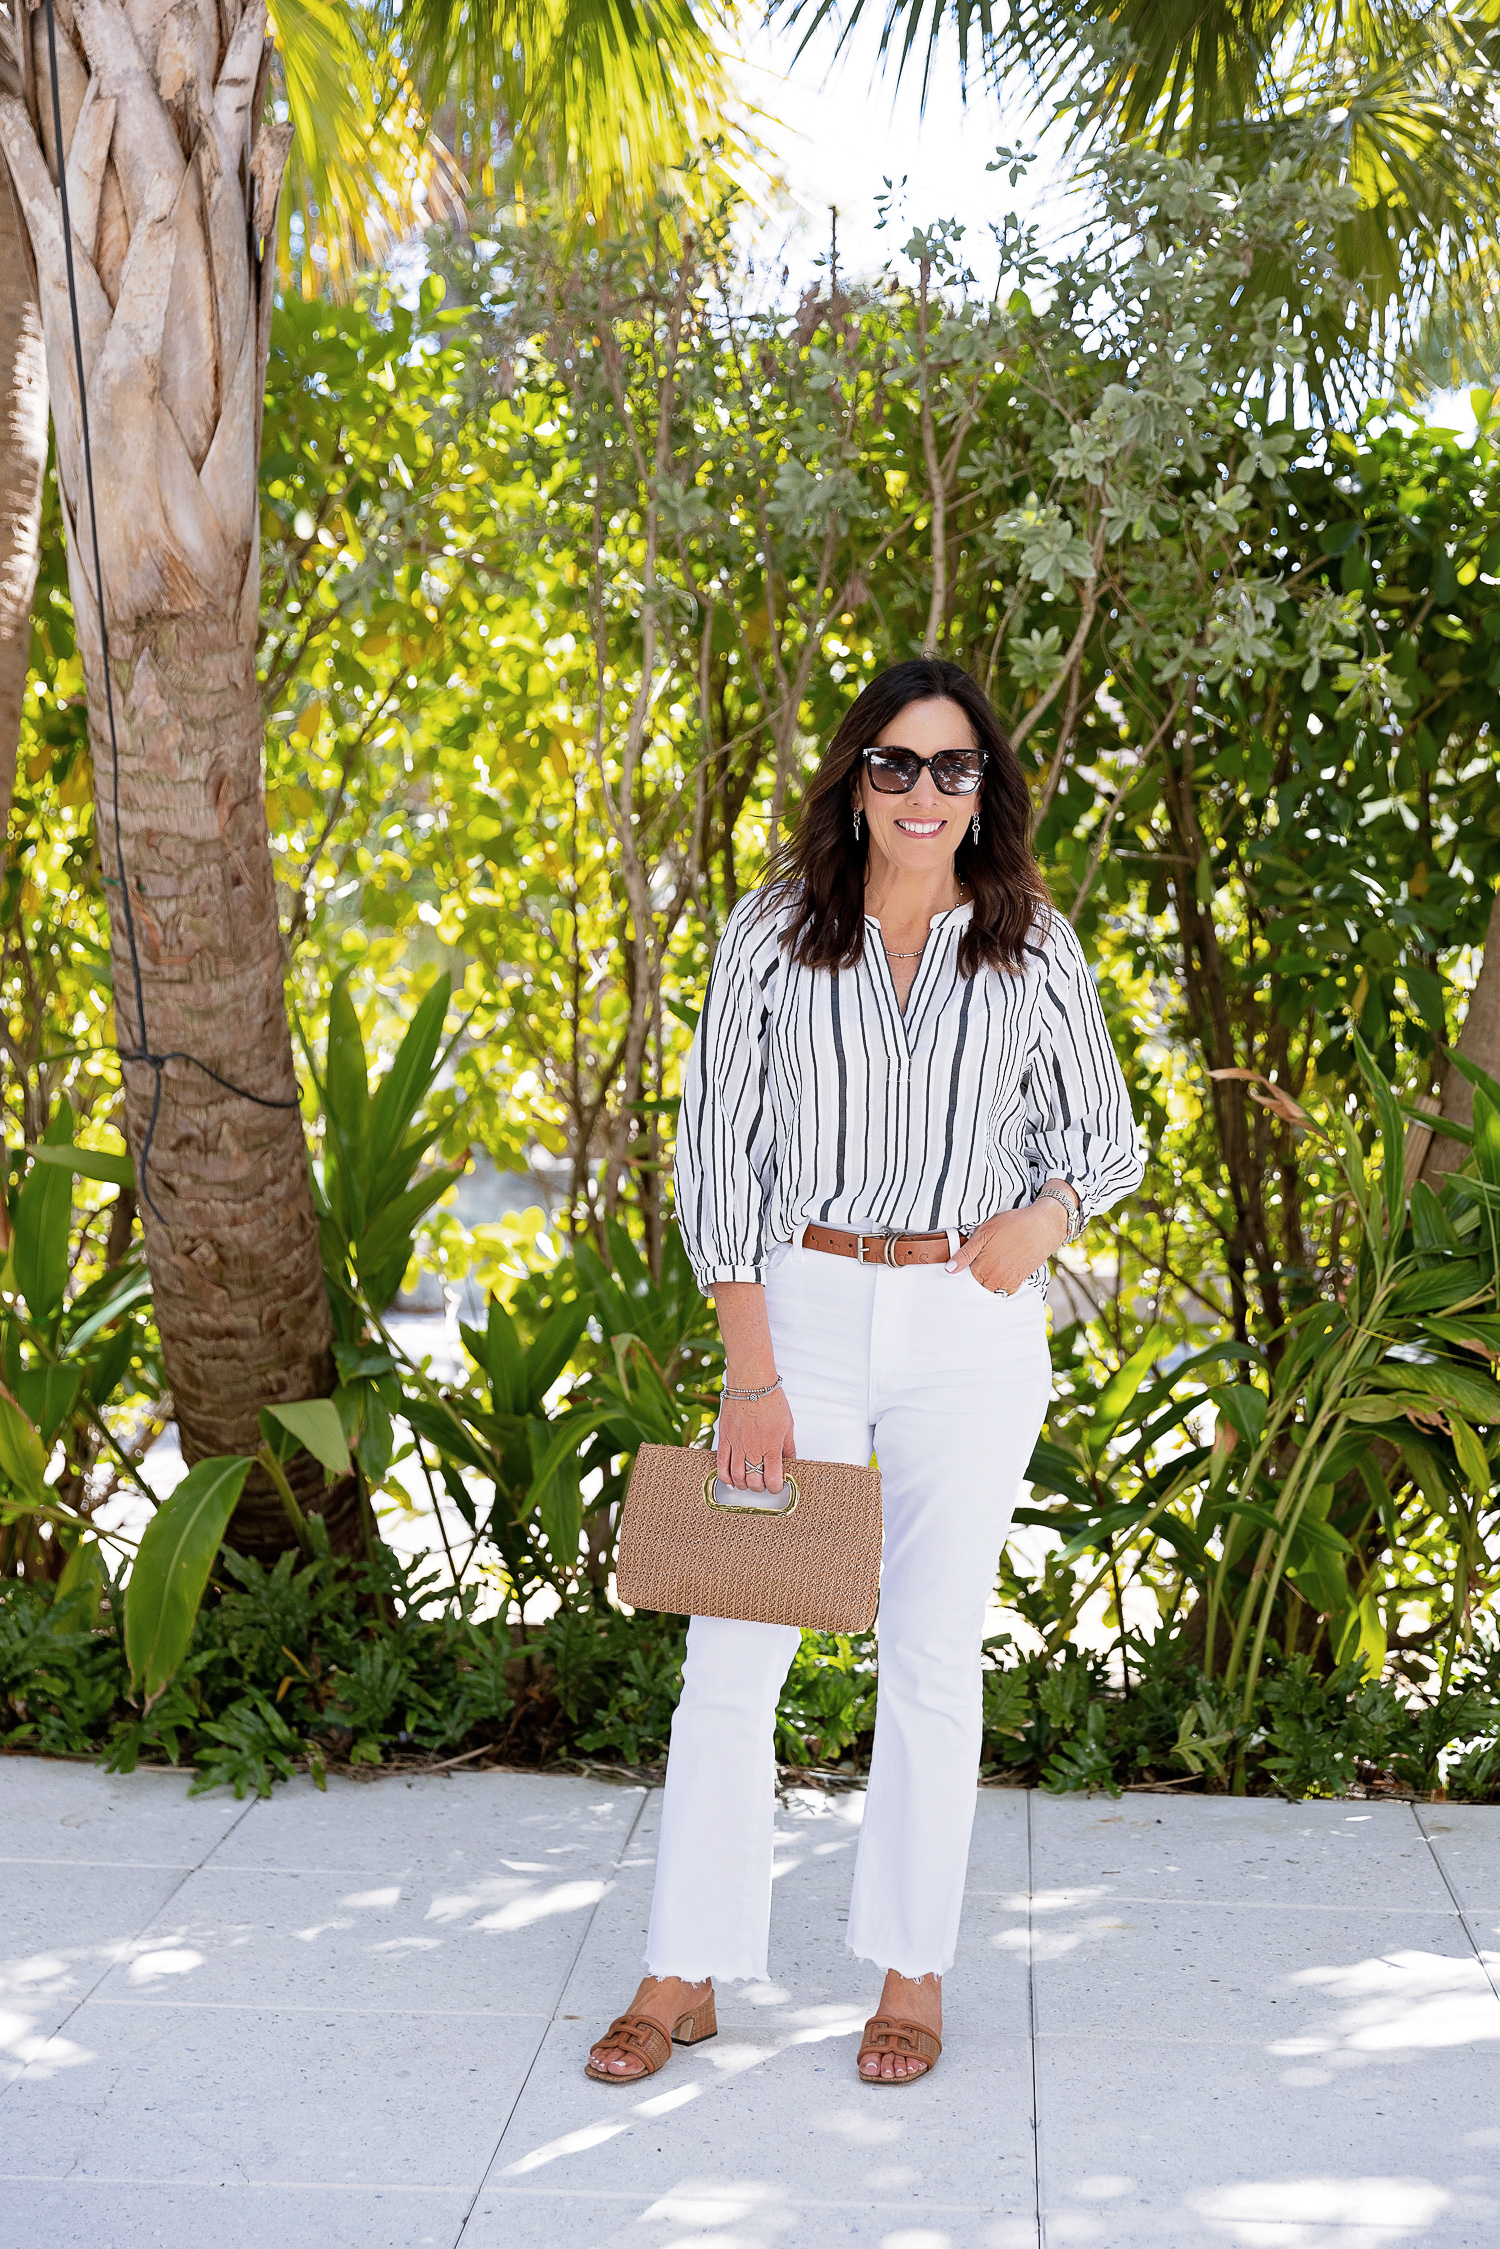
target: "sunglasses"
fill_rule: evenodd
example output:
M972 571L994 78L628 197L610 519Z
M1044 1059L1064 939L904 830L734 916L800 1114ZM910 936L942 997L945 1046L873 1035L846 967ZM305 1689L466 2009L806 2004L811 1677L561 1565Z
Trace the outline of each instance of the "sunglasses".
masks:
M946 749L924 759L909 748L874 746L862 749L861 756L872 788L878 793L905 794L915 789L923 769L929 770L937 789L944 794L958 796L974 794L981 786L988 753L981 749Z

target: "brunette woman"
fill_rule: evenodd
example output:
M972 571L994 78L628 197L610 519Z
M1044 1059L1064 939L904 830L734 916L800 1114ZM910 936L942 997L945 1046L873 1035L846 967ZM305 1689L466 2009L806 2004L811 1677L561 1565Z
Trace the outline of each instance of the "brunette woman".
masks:
M683 1085L676 1158L676 1214L700 1284L714 1299L727 1355L717 1454L721 1479L747 1493L780 1494L785 1462L803 1456L881 1466L884 1512L877 1725L848 1922L847 1943L886 1979L856 2061L867 2083L904 2084L931 2070L941 2051L941 1979L955 1956L981 1739L981 1637L1000 1552L1051 1389L1045 1303L1051 1255L1143 1176L1127 1093L1080 946L1068 922L1051 910L1030 849L1026 779L982 691L956 664L926 659L893 666L864 689L839 727L766 885L734 909L718 952ZM589 2056L591 2076L633 2082L715 2028L713 1981L766 1978L774 1803L773 1714L799 1635L790 1627L694 1618L672 1738L644 1983Z

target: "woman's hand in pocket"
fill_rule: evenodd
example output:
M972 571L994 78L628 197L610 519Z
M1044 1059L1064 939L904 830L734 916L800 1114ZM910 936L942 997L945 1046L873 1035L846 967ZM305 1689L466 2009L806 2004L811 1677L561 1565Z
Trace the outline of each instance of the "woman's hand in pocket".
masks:
M1067 1214L1059 1203L1050 1197L1017 1210L1000 1213L980 1225L946 1268L951 1273L971 1272L973 1279L991 1293L1013 1294L1060 1248L1068 1228Z
M785 1392L779 1387L755 1402L724 1398L720 1413L717 1456L719 1480L741 1490L779 1494L783 1488L783 1463L796 1457L793 1420Z

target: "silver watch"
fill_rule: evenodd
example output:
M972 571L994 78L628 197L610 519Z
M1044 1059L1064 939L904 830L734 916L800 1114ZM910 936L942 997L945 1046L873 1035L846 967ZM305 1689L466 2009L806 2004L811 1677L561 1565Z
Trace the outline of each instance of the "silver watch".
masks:
M1060 1246L1067 1246L1081 1233L1084 1223L1081 1202L1076 1203L1058 1187L1048 1185L1039 1190L1034 1200L1052 1199L1064 1208L1068 1221L1067 1230Z

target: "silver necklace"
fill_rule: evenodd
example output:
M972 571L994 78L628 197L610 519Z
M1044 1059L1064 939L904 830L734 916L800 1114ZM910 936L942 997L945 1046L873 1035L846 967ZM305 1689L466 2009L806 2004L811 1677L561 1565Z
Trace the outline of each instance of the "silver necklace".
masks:
M888 960L920 959L925 951L925 947L907 951L894 951L886 945L882 933L882 945ZM962 906L968 894L967 886L963 886L957 903Z

